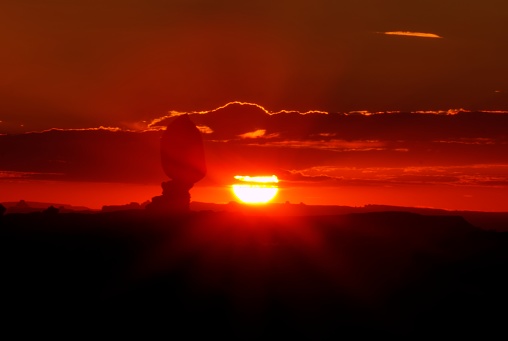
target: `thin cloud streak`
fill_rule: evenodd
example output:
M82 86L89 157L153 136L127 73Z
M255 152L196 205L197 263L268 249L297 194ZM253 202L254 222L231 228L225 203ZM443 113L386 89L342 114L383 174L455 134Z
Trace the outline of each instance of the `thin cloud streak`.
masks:
M64 173L44 172L39 172L31 171L33 172L13 171L0 171L0 180L13 180L11 179L20 180L33 180L40 179L47 180L49 179L54 180L58 180L58 177L64 177L65 175Z
M483 165L455 166L415 167L370 167L366 168L331 166L312 167L306 169L290 170L289 174L297 174L301 176L290 178L286 176L281 176L282 180L297 182L300 181L312 181L312 179L321 179L325 181L339 181L343 185L367 184L384 186L389 185L419 184L424 185L438 185L459 186L504 187L508 186L508 179L506 172L508 165L490 164L481 164Z
M197 127L199 131L203 134L212 134L213 132L213 130L209 127L205 125L198 125Z
M338 151L359 151L382 150L387 150L387 144L381 141L369 140L348 141L336 139L332 139L327 141L301 141L296 140L280 141L272 141L265 146L274 147L299 148L305 148Z
M262 137L265 135L266 131L266 129L259 129L254 131L248 132L240 135L238 136L245 139Z
M437 38L439 39L444 38L436 34L432 33L415 32L407 31L391 31L387 32L381 32L382 34L389 35L408 36L412 37L431 38Z
M40 133L43 133L55 131L67 132L72 131L108 131L113 132L128 131L133 132L133 130L129 130L123 129L119 127L109 127L99 126L101 127L81 128L68 128L64 129L60 128L53 128L41 131ZM28 132L24 134L38 133L40 132Z

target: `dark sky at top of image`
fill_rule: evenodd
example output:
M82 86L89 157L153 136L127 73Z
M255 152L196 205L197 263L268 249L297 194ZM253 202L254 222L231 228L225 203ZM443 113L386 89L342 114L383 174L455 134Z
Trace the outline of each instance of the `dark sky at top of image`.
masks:
M85 128L101 126L127 126L160 117L172 110L186 112L212 109L234 100L257 103L272 111L282 110L344 112L356 110L385 111L443 110L461 108L472 110L508 110L508 2L500 0L464 1L439 0L419 1L386 0L332 1L181 1L144 0L65 1L5 0L0 5L0 129L2 133L36 131L52 128Z

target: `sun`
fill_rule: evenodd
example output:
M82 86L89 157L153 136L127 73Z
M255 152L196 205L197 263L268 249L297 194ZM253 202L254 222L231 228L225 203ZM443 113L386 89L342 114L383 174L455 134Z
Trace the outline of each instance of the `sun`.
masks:
M274 175L270 176L235 176L235 179L242 183L232 185L232 190L236 197L244 203L251 204L262 204L267 203L273 199L278 193L278 178Z

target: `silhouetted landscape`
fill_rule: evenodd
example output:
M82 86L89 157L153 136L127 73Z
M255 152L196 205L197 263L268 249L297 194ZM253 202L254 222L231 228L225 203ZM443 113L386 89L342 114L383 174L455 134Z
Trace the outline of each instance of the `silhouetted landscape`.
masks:
M91 210L86 207L30 201L6 202L0 206L4 308L8 314L6 326L23 327L18 324L59 332L63 326L94 333L105 330L126 335L136 332L192 337L205 336L236 339L284 338L315 339L349 337L380 337L489 336L503 332L505 315L502 311L508 302L504 270L508 264L508 213L498 212L455 211L382 205L346 206L269 203L279 189L277 176L234 176L242 182L245 197L232 190L242 202L267 203L262 205L248 205L230 201L227 205L191 201L190 189L208 174L204 145L200 130L187 115L180 115L170 121L160 140L160 162L168 180L161 183L162 193L144 202L102 206L101 210ZM302 173L284 171L293 180L310 179ZM258 195L260 190L275 190L268 198ZM319 196L335 196L336 192L321 189ZM325 175L312 175L313 180L321 181ZM140 170L133 165L132 172Z
M73 340L80 336L110 340L159 338L183 340L404 339L506 339L508 296L508 66L508 1L491 0L473 1L234 1L138 1L110 0L34 1L4 0L0 2L2 49L0 60L0 327L4 338Z
M204 208L183 214L156 214L140 208L105 212L61 212L57 209L28 213L9 213L9 206L0 221L1 233L3 310L7 312L6 325L14 328L12 323L59 331L62 324L89 331L105 328L128 333L135 331L215 335L246 339L262 337L294 337L314 339L347 336L486 336L504 332L508 282L504 273L508 264L508 240L506 215L471 213L468 218L441 210L413 212L408 208L374 206L359 208L272 204L263 209L236 204L221 205L194 203ZM484 221L487 227L495 221L498 230L477 227Z

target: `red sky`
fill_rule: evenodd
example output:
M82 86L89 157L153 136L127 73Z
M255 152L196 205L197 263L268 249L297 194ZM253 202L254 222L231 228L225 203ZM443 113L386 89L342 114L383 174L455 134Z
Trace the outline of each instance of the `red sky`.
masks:
M194 200L228 202L234 199L228 189L235 175L277 175L281 181L278 202L351 205L382 204L485 210L508 210L505 194L508 186L508 136L505 128L508 124L508 112L477 112L463 111L406 113L402 112L352 113L299 112L289 111L271 112L258 105L237 102L209 111L189 113L191 120L202 130L208 173L196 186L192 193ZM23 198L37 193L54 196L54 201L69 200L98 207L106 203L121 203L127 201L144 201L159 193L158 183L167 179L160 165L159 147L162 130L178 113L174 112L151 122L145 130L131 131L110 128L88 129L54 129L41 132L0 135L0 166L4 190L1 200L14 200L23 194Z
M158 163L158 141L166 116L187 113L204 132L209 174L196 188L193 198L232 200L227 194L199 194L198 190L227 184L232 175L243 173L273 173L282 178L280 199L294 202L347 204L388 203L455 208L508 210L503 196L508 180L507 114L508 108L508 3L500 0L468 1L255 1L161 1L155 0L53 1L49 2L4 0L0 5L0 35L2 43L0 58L0 135L0 201L37 194L28 191L49 182L76 184L128 184L135 193L145 192L139 186L146 183L150 190L166 179ZM118 186L103 195L104 201L139 201L144 195L119 194ZM260 105L236 105L214 111L232 100ZM38 193L51 193L58 201L54 184L46 191L41 187ZM61 200L72 200L63 188ZM116 129L94 130L102 125Z

